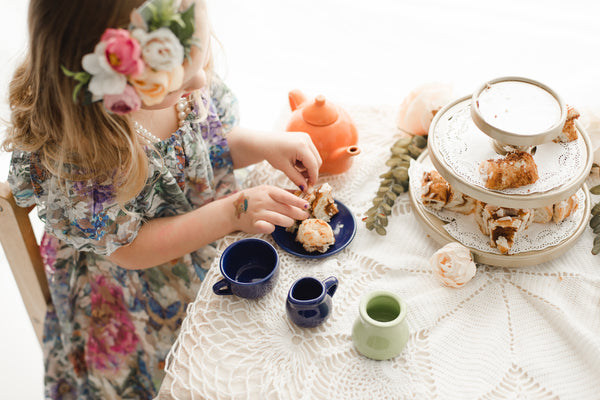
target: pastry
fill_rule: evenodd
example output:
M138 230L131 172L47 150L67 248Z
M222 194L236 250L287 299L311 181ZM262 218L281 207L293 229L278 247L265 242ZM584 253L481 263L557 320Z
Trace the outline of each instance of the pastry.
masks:
M532 155L526 152L518 151L509 152L506 156L496 159L492 159L485 161L480 164L479 171L483 176L486 188L497 190L520 187L526 185L536 182L539 178L536 165Z
M481 232L490 237L490 246L497 248L501 253L506 254L509 252L517 235L528 227L533 221L533 214L531 209L519 209L499 207L487 204L484 207L482 202L477 209L481 210L481 214L477 219Z
M547 223L553 220L553 205L542 207L533 209L533 222L536 223Z
M574 108L570 106L567 106L567 115L566 120L561 133L553 141L558 143L562 142L563 143L574 141L578 138L577 130L575 124L576 119L580 117L580 113Z
M300 242L305 250L308 252L313 252L317 251L321 253L325 253L331 245L335 243L335 239L333 231L330 225L324 220L313 218L308 218L299 225L296 237L296 241Z
M424 172L421 187L421 199L423 204L439 211L447 210L469 214L474 213L475 220L481 232L488 237L490 246L499 250L503 254L509 253L516 239L520 233L529 227L531 223L548 223L552 221L559 223L572 214L578 208L578 199L575 194L565 200L553 205L532 209L526 208L520 209L495 206L472 198L453 189L437 171Z
M469 214L473 212L475 204L474 199L460 192L453 189L437 171L433 170L424 173L421 188L421 199L424 205L428 206L438 211L443 209L460 213Z
M421 184L421 199L423 204L439 211L447 204L449 195L449 185L436 170L424 172Z
M556 223L560 223L574 212L578 207L578 197L574 194L567 199L553 205L553 209L554 213L553 214L553 221Z
M306 192L299 190L294 191L295 195L307 201L309 205L307 210L312 218L320 219L324 221L329 222L333 216L339 212L332 195L332 188L328 183L324 183L316 188L312 188ZM285 230L292 233L296 231L301 221L297 220L292 225Z
M488 236L489 234L489 230L487 220L487 213L485 220L483 210L486 205L486 203L476 200L475 204L474 213L475 219L478 225L480 230L484 235Z
M334 215L338 213L338 209L332 196L332 187L328 183L324 183L313 191L315 197L311 204L311 213L314 218L320 219L329 222Z
M475 208L475 199L469 196L455 190L450 186L450 198L448 202L444 208L450 211L458 212L467 215L473 213Z

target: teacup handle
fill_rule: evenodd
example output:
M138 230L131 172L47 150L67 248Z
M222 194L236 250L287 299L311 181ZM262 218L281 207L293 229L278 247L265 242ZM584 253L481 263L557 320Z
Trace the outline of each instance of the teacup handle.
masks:
M332 297L333 297L337 289L338 285L338 280L335 276L331 276L327 278L322 282L325 288L325 291Z
M216 282L213 286L213 292L218 295L231 295L233 294L230 286L228 281L224 279L219 280L221 281Z

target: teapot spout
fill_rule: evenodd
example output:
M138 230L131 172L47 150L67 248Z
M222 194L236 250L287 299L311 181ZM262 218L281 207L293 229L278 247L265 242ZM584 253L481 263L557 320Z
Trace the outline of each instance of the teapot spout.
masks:
M295 90L290 91L288 95L290 107L292 111L294 111L307 101L306 97L302 91L298 89L293 89Z
M339 155L337 156L344 158L349 158L360 154L361 151L359 147L355 145L354 145L343 148L342 148L338 150Z
M344 147L338 149L331 153L320 169L320 173L327 173L336 174L343 173L351 167L354 156L359 155L361 151L359 147L355 145Z

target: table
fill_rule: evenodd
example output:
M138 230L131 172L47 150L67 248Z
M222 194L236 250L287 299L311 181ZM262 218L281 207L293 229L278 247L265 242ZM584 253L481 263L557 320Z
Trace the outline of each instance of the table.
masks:
M336 198L344 203L356 216L358 227L355 239L345 250L328 258L308 260L291 255L278 248L281 263L279 279L273 291L259 300L250 300L212 294L212 286L220 277L218 259L213 263L195 302L190 305L179 336L168 359L165 376L158 399L370 399L593 399L600 393L600 256L591 255L593 232L588 228L570 251L556 259L533 267L507 268L478 265L476 277L460 289L445 288L436 280L428 265L429 257L441 246L428 237L412 211L408 195L402 195L394 206L386 237L367 230L361 220L379 186L379 175L385 171L390 146L400 135L394 124L396 109L388 106L376 107L346 107L359 129L361 154L355 158L352 168L343 175L320 177L332 185ZM359 355L353 347L351 333L361 295L373 289L391 290L401 296L408 305L409 343L400 355L389 361L374 361ZM285 300L291 283L304 275L322 279L332 275L339 279L338 289L333 298L333 313L323 326L309 329L298 328L289 321L285 312ZM260 164L249 174L246 184L266 183L291 188L289 180L266 164ZM246 234L238 233L225 237L220 244L220 251ZM600 183L600 178L591 175L587 182L592 185ZM600 200L599 196L593 196L592 205ZM271 236L261 236L274 244Z

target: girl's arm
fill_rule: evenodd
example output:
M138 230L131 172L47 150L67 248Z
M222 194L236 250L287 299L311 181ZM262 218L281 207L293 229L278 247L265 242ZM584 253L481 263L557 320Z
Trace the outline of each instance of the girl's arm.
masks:
M235 194L212 202L185 214L176 216L153 219L142 225L137 236L129 245L119 248L108 257L113 262L126 269L144 269L167 262L199 249L228 234L237 231L243 231L249 233L271 233L277 225L285 227L291 226L296 219L301 220L308 217L308 203L284 189L263 185L241 191Z
M299 187L303 190L317 183L318 171L322 163L321 158L309 135L303 132L263 132L236 127L228 134L227 138L235 168L241 168L261 161L266 160L274 167L282 171Z

